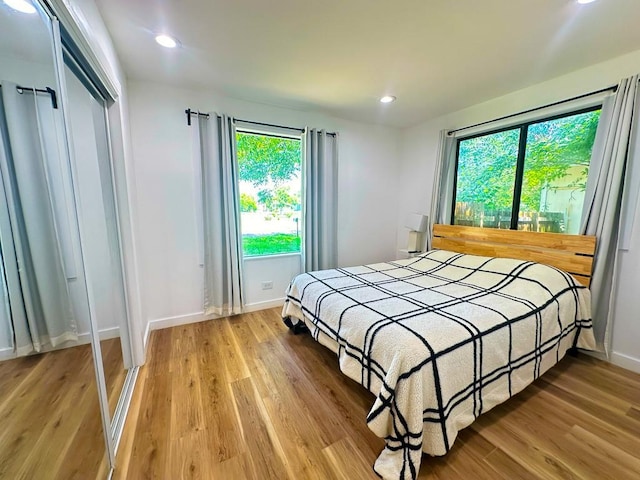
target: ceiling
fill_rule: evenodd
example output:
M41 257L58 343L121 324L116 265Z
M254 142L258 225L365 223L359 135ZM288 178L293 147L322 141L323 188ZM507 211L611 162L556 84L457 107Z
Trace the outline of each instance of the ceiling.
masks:
M327 0L313 2L294 0L96 0L129 78L214 90L233 97L292 108L321 111L342 118L401 127L410 126L640 48L640 0L602 0L582 6L574 0ZM176 50L161 49L154 41L154 32L167 32L178 38L182 45ZM385 94L398 96L394 104L382 105L377 99Z

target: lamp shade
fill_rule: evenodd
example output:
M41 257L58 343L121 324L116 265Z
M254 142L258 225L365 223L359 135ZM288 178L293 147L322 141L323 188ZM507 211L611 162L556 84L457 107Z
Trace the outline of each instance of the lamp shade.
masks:
M428 216L416 213L410 213L406 218L405 223L405 227L413 231L420 232L425 232L427 228L428 222Z

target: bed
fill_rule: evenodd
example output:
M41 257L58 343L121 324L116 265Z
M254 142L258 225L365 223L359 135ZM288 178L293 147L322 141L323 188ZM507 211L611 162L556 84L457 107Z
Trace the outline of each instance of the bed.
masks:
M314 339L335 352L342 372L365 387L376 397L367 419L368 428L385 440L385 447L374 464L374 471L384 479L415 479L419 471L422 454L443 455L450 449L459 431L472 423L475 418L519 392L559 361L571 347L595 349L591 320L589 283L595 245L595 237L483 229L468 227L435 225L432 251L412 258L383 263L305 273L296 277L289 286L282 315L285 323L294 329L307 328Z

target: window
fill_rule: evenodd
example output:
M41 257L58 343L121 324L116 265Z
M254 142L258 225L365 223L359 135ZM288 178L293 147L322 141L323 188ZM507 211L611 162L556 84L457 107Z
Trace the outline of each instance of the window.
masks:
M243 252L245 256L258 256L301 252L301 139L272 135L258 134L239 130L236 135L239 176L239 185Z
M560 116L546 119L458 140L457 149L455 195L452 218L452 224L484 227L578 234L591 155L600 113L600 107Z

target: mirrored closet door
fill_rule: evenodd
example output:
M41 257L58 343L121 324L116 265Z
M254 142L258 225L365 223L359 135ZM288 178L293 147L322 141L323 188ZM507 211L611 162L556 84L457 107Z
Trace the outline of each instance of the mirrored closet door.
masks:
M19 12L0 2L0 261L2 290L0 319L0 478L95 478L106 474L108 467L91 343L91 330L75 209L52 39L53 27L49 17L34 7L32 12Z
M66 86L67 110L73 163L75 167L80 220L82 227L86 277L93 309L92 313L97 323L105 377L110 417L113 418L127 373L123 352L128 353L127 314L116 205L115 200L105 100L70 54L65 53L64 58L65 65L64 72ZM130 359L126 363L130 368Z
M114 460L114 434L110 419L118 416L121 394L131 362L126 298L107 118L107 102L82 65L83 60L63 51L58 22L35 1L21 12L0 1L0 423L0 478L106 478Z

